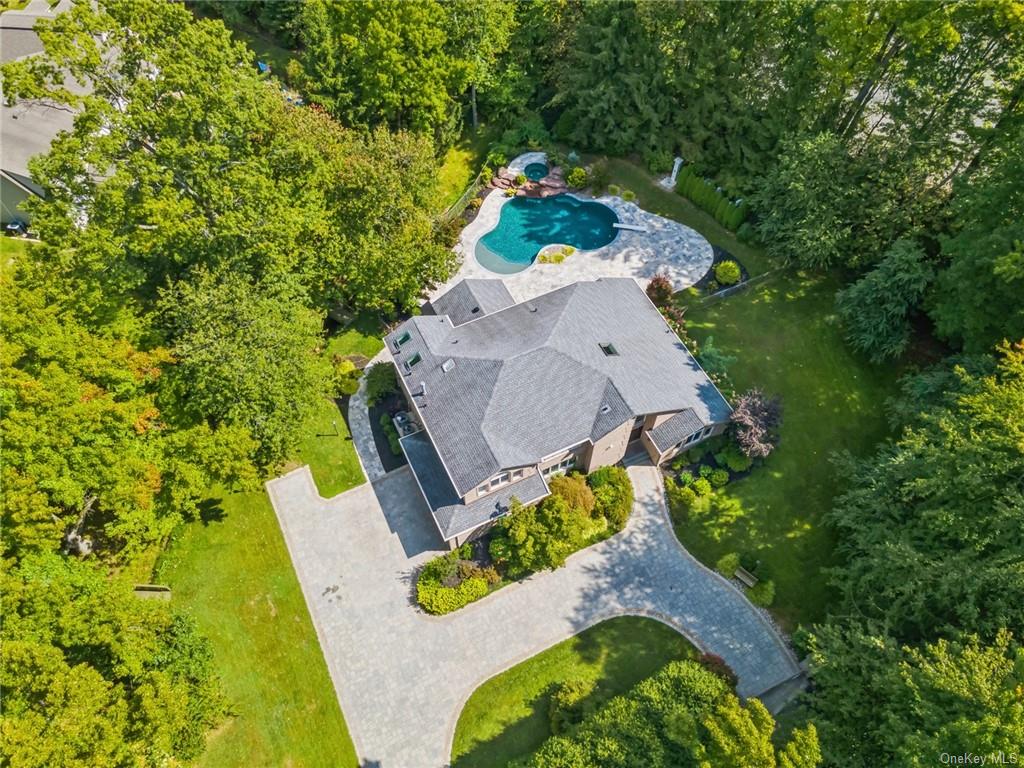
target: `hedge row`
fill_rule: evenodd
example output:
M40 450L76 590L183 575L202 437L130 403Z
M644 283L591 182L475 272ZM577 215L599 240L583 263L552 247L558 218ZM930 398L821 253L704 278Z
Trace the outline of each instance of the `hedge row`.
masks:
M737 230L746 218L748 210L747 203L743 202L739 205L734 205L726 196L719 192L713 184L694 173L692 166L688 165L683 167L677 177L676 191L713 216L723 226L732 231Z

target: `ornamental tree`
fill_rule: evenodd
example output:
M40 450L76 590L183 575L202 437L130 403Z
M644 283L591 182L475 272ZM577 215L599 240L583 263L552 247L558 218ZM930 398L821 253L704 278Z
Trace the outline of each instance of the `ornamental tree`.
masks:
M779 440L779 430L782 419L781 397L767 397L760 389L755 388L748 391L741 396L731 417L738 445L745 455L751 458L765 458L777 447Z

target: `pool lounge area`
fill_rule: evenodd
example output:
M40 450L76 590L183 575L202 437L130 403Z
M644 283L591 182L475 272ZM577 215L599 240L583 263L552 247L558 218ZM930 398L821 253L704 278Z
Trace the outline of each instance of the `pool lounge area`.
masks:
M589 212L607 209L606 219L588 223L566 222L562 231L548 220L529 224L531 209L517 210L523 202L510 209L511 221L520 217L524 254L546 237L564 237L556 232L594 228L587 236L592 249L581 248L561 263L539 263L535 258L543 243L529 256L530 264L512 264L511 249L501 252L501 260L510 263L503 265L477 246L500 227L504 209L523 197L507 197L497 189L486 196L473 221L464 228L454 249L462 264L451 279L429 291L428 299L441 295L451 286L465 278L501 278L516 301L523 301L579 280L587 280L605 277L633 277L644 285L658 273L666 274L678 290L694 284L710 269L714 256L711 244L696 231L674 220L663 218L617 196L605 195L594 198L584 193L553 196L549 200L564 197L598 206ZM513 159L508 170L521 174L530 163L547 163L544 153L530 152ZM481 247L495 254L485 241ZM604 245L596 245L602 238L609 238ZM580 248L575 243L560 243ZM515 234L515 228L504 232Z

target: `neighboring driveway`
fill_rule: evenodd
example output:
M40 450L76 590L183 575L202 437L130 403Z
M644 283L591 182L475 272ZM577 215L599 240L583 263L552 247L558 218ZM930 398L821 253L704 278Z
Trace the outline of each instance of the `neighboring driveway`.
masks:
M448 764L456 721L467 698L484 680L603 619L626 614L651 616L672 625L702 649L721 655L739 675L739 693L754 696L798 674L797 664L771 627L734 587L692 559L678 543L668 520L659 471L650 465L628 468L638 497L627 530L570 558L566 566L509 586L447 617L429 617L414 607L414 569L443 546L411 474L406 467L326 501L319 497L307 467L267 483L356 749L364 765L385 768L437 768Z

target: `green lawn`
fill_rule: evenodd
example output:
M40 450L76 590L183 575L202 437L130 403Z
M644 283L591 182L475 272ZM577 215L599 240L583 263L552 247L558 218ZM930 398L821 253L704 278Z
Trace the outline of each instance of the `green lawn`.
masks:
M27 253L29 249L38 246L37 241L21 238L10 237L0 234L0 269L7 270L14 261Z
M595 704L625 692L672 660L697 657L697 650L671 628L651 619L632 617L621 617L601 623L527 660L484 683L471 696L460 715L455 732L452 757L454 768L492 768L529 755L551 735L548 723L550 695L559 683L569 679L584 678L597 680L598 686L593 695Z
M776 584L777 596L773 611L787 629L823 618L829 597L822 569L834 561L834 537L820 522L838 489L829 454L841 448L864 455L887 431L882 404L895 390L896 366L873 367L853 354L841 338L834 311L835 278L787 272L772 276L763 283L712 305L692 305L686 315L690 332L701 342L710 335L724 352L737 358L730 371L739 392L755 386L782 396L784 412L780 446L763 467L722 491L728 504L721 514L679 527L678 534L687 548L709 566L727 551L749 552L760 559Z
M297 768L357 766L357 760L276 516L264 491L220 494L211 499L208 514L178 531L157 565L154 581L172 585L175 605L194 615L214 647L217 667L233 709L233 716L211 736L199 765L210 767L289 766ZM333 401L326 399L304 431L297 459L309 463L321 494L329 497L364 481L345 423ZM379 322L361 317L346 329L327 339L330 353L374 355L381 347Z
M494 132L482 126L475 134L469 127L459 141L447 151L438 170L437 198L439 211L444 211L454 204L479 172L486 157Z
M619 158L608 158L608 166L610 182L637 193L637 204L646 210L676 220L698 231L711 243L725 249L741 260L751 275L761 274L773 266L760 249L739 242L734 234L725 229L710 215L695 206L685 198L660 186L655 178L645 169L625 159Z

